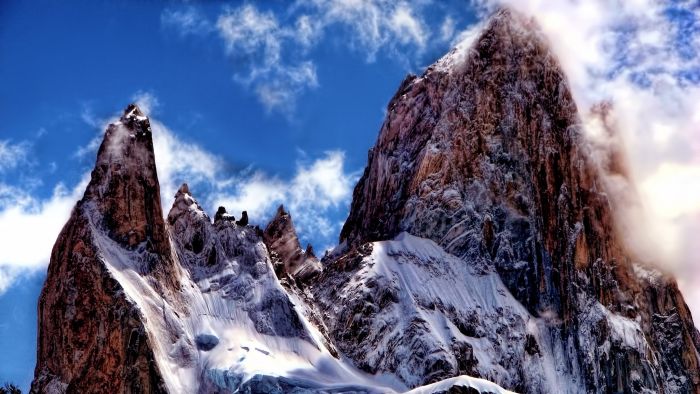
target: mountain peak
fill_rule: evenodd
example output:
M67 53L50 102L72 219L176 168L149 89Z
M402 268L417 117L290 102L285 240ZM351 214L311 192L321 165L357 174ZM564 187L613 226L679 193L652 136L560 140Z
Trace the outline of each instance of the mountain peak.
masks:
M464 65L468 62L470 57L479 57L479 53L487 49L505 53L518 48L524 48L532 46L540 49L542 53L549 53L547 39L534 18L525 15L509 7L504 6L495 11L484 25L478 25L463 34L453 48L433 65L426 70L426 74L435 71L451 73L462 70Z
M125 109L119 121L126 126L130 130L138 137L142 137L147 134L150 135L151 131L150 120L135 103L130 103Z
M406 204L442 200L444 197L430 196L430 190L469 182L491 174L478 164L484 159L499 168L513 157L529 157L536 162L542 159L538 151L570 149L580 137L578 112L570 91L567 79L546 40L534 21L508 8L497 11L467 49L458 47L427 69L422 76L404 83L388 106L388 113L375 146L370 153L370 163L356 188L349 218L344 225L340 238L354 246L363 242L388 239L415 225L421 226L421 234L426 235L439 225L426 218L415 223L418 217ZM458 204L457 193L444 196L449 212ZM363 200L358 193L368 193Z
M176 199L178 194L190 194L189 187L187 183L183 183L178 190L176 194Z
M101 225L108 230L112 239L132 248L146 241L147 248L154 248L163 253L167 253L170 249L165 228L160 198L160 188L157 174L151 130L149 121L135 104L129 104L120 120L109 125L97 154L96 163L91 175L91 180L86 190L83 201L94 201L96 207L103 219Z
M123 112L123 116L121 117L140 116L144 116L144 114L140 109L136 103L130 103L125 109Z

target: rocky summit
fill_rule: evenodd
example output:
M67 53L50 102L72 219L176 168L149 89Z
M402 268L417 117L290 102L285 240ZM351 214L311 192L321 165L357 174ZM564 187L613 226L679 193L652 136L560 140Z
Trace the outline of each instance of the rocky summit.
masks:
M418 76L407 76L388 106L386 118L353 195L349 216L340 235L340 244L319 261L310 246L302 250L290 213L281 206L270 223L261 230L244 211L238 221L221 206L212 220L185 183L178 191L168 215L163 215L149 119L133 103L106 131L88 187L56 241L39 305L38 357L32 393L118 393L351 392L374 393L700 393L700 337L674 279L638 258L622 241L604 181L605 169L594 162L567 79L536 22L505 8L494 14L477 39L462 43Z

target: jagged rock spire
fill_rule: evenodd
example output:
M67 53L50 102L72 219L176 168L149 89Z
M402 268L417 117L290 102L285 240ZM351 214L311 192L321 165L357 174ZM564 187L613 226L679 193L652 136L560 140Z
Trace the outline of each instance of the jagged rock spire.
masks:
M177 295L179 275L175 267L163 216L149 119L133 104L128 106L120 120L109 125L97 154L96 164L83 197L76 206L54 245L46 279L39 302L39 326L37 362L32 392L142 392L165 393L166 388L158 366L143 314L116 277L115 272L125 270L144 277L153 287L153 292L172 301Z
M102 214L102 225L114 240L132 249L145 241L147 249L166 255L170 249L166 233L160 197L160 190L156 167L150 123L148 119L135 104L130 104L119 121L109 125L102 143L98 151L96 164L82 202L93 201L97 210Z

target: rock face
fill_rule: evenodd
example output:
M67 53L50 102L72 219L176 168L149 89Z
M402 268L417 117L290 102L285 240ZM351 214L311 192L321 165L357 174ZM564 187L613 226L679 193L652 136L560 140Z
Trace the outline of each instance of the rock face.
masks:
M526 392L548 391L547 386L517 375L517 365L526 365L529 357L542 357L543 349L552 353L555 375L567 376L571 384L558 392L696 392L700 386L697 331L674 281L645 265L626 250L616 231L611 205L603 187L602 174L590 160L580 120L565 77L535 22L508 10L500 10L473 44L464 43L431 67L420 77L408 76L390 103L377 143L369 154L368 165L354 192L350 215L341 233L341 240L352 251L335 264L363 261L362 250L368 242L392 239L402 232L432 240L477 272L498 274L512 296L525 307L529 315L523 324L542 327L531 338L512 321L509 329L528 346L497 362L490 377L505 387ZM385 286L361 290L373 296L365 306L339 302L353 297L328 294L328 304L336 303L346 331L355 324L368 325L385 314L381 299ZM399 370L411 362L385 352L369 360L351 351L354 360L372 371ZM336 275L326 272L318 289L344 283L346 272ZM339 349L350 349L352 337L336 333ZM502 380L496 371L501 367L516 374ZM415 339L415 331L406 331L396 341ZM423 379L410 384L422 384L433 380L427 370ZM476 307L474 320L481 321L485 313ZM451 371L456 371L456 363L448 357ZM451 310L442 315L451 320ZM544 374L542 381L553 381Z
M127 297L121 284L113 276L104 261L104 253L97 245L96 237L103 233L120 246L133 251L141 257L138 270L145 275L158 279L161 292L167 292L177 279L170 256L170 246L159 201L160 197L149 122L136 106L130 104L120 121L109 126L98 152L97 163L84 196L75 206L53 249L46 282L41 293L38 309L39 329L36 375L31 392L79 392L89 388L95 392L166 392L163 379L155 361L151 342L139 310Z

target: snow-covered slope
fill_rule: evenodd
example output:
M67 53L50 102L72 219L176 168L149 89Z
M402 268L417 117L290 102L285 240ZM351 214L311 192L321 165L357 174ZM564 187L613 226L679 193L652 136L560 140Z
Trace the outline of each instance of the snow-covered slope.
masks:
M549 323L541 318L535 318L512 296L495 272L485 272L457 257L447 253L433 241L402 233L393 240L366 244L357 251L343 256L325 270L319 286L314 288L316 298L328 315L327 322L340 350L356 361L368 372L394 371L403 382L412 387L463 374L481 377L518 390L524 384L541 387L541 392L565 392L570 383L580 381L580 377L569 375L563 364L569 362L563 349L549 346L548 331L542 328Z
M456 394L460 393L473 394L483 393L494 394L513 394L513 392L506 390L495 384L487 380L465 376L458 376L456 377L447 379L411 390L406 394Z
M188 307L189 315L180 319L183 323L184 335L171 353L188 353L195 362L192 369L193 380L203 391L235 391L243 384L254 384L257 378L263 384L274 386L324 387L328 389L350 389L374 392L392 391L394 387L384 387L385 383L338 360L329 353L314 326L309 323L281 286L274 273L267 249L258 228L251 226L238 226L232 221L220 220L213 225L184 185L178 192L168 219L175 251L186 273L182 285Z

